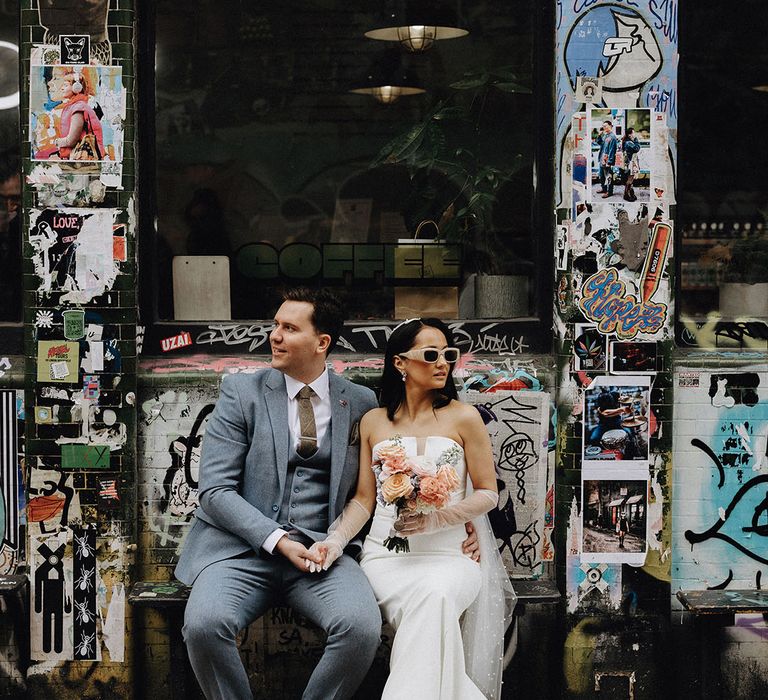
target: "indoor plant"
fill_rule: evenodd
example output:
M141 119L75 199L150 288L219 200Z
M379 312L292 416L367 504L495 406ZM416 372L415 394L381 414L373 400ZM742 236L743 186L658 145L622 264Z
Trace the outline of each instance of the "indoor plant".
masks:
M524 163L521 153L503 154L503 164L495 166L483 152L493 151L492 135L484 134L483 113L491 91L511 93L529 93L530 89L522 85L513 69L504 67L487 73L465 75L463 79L452 84L453 92L447 100L441 100L417 123L385 145L372 163L371 167L393 164L405 165L412 181L411 197L405 204L413 231L424 220L436 221L440 239L450 243L462 243L465 251L465 268L486 278L481 280L471 275L467 282L473 289L490 283L494 291L477 289L475 311L479 316L520 316L519 308L527 305L527 277L499 274L506 272L500 262L501 245L495 238L492 217L499 190ZM481 309L484 300L492 300L496 305L490 309Z

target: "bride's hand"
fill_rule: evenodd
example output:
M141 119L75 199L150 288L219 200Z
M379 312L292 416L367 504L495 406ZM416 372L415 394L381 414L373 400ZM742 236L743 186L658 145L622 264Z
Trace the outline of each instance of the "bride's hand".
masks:
M308 551L315 556L315 560L309 559L305 559L307 570L312 573L316 573L322 571L326 561L327 551L322 543L315 542L310 546Z
M403 513L395 522L393 526L395 531L400 535L405 536L413 535L425 532L431 525L431 519L432 513L428 514L414 513Z
M320 559L320 563L307 559L307 568L310 572L315 573L327 570L335 561L341 555L342 551L340 547L334 542L325 541L316 542L309 548L309 552L317 555Z

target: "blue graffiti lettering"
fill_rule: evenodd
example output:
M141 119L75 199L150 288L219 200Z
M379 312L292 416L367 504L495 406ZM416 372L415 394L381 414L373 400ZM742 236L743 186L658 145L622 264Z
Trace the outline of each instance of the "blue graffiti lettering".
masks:
M654 27L662 32L666 38L676 45L678 38L677 9L677 2L674 0L649 0L649 9L655 18Z
M677 118L677 95L675 89L664 89L658 84L649 87L646 97L646 106L658 112L666 113L671 117Z

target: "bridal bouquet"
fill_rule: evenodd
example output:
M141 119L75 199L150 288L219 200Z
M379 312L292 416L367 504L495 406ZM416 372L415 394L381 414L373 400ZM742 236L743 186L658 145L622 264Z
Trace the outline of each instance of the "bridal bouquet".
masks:
M449 502L451 494L461 486L454 465L461 454L457 446L446 450L434 461L425 456L408 457L399 436L386 441L375 453L372 468L376 476L377 490L377 501L382 505L394 505L398 518L402 513L425 514L442 508ZM397 536L394 529L383 543L389 551L409 552L408 537Z

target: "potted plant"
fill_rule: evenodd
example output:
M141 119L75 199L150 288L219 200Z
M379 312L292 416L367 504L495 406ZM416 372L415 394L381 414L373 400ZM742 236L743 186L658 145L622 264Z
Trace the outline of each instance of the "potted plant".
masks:
M371 168L394 163L407 167L413 185L409 201L404 203L414 230L424 221L435 221L440 240L450 244L460 243L464 246L466 267L478 274L469 276L466 283L475 299L474 314L483 317L521 316L520 308L527 305L527 277L505 274L498 253L500 244L495 240L492 217L499 190L523 164L522 154L508 156L504 168L493 165L480 155L483 110L490 91L528 93L530 89L521 84L509 67L482 74L466 74L462 80L451 85L455 92L448 100L439 101L422 120L384 146L372 163Z
M768 233L761 227L744 234L729 245L729 255L726 262L723 278L720 287L720 313L727 318L744 317L768 319Z

